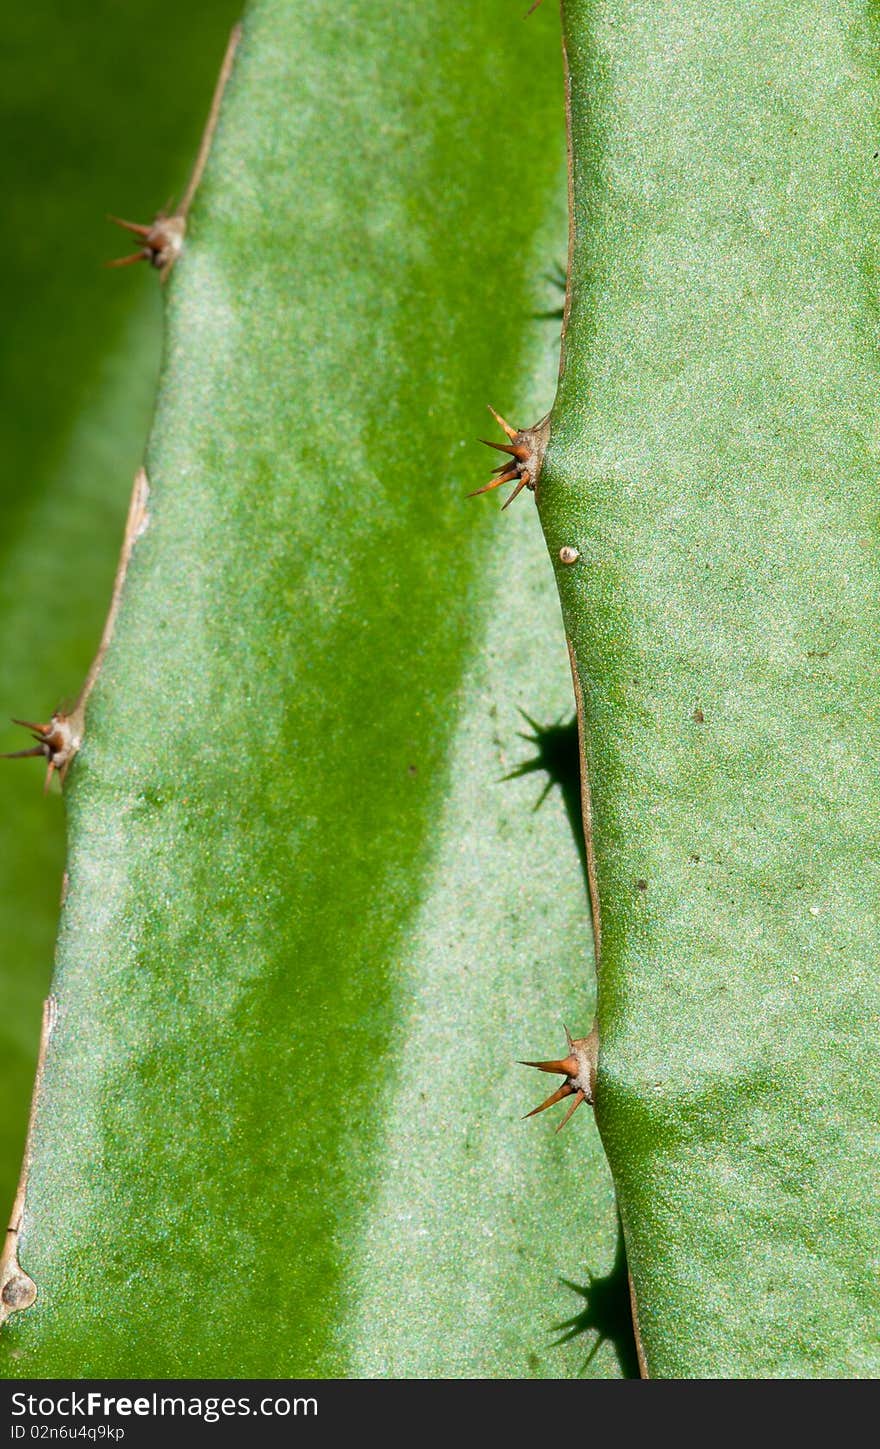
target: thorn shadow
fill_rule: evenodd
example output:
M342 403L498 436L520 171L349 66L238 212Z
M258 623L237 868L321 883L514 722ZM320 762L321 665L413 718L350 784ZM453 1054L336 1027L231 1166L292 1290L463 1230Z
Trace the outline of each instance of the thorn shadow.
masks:
M558 262L553 265L551 270L544 274L544 279L563 293L563 304L556 308L540 311L533 314L534 320L553 320L562 321L564 317L564 299L567 283L566 268Z
M560 1334L553 1346L562 1346L584 1334L595 1333L596 1337L580 1370L584 1374L601 1346L606 1341L612 1343L623 1377L639 1378L639 1366L631 1315L626 1256L622 1231L618 1220L618 1237L614 1263L606 1277L596 1277L588 1270L589 1283L580 1285L566 1279L559 1280L585 1301L585 1307L572 1317L554 1326L554 1330Z
M560 721L546 726L540 725L521 708L520 713L533 733L519 732L519 738L536 747L537 753L508 772L502 779L511 780L537 772L546 774L546 783L534 807L537 812L554 786L558 786L561 792L568 822L578 851L586 887L587 883L587 862L581 811L580 762L577 720L575 715L565 723Z
M580 1370L583 1376L604 1341L612 1343L623 1377L639 1378L639 1367L632 1322L626 1256L622 1231L618 1218L618 1235L614 1262L609 1274L598 1278L588 1269L588 1283L581 1285L566 1279L560 1280L584 1301L584 1306L579 1312L555 1326L554 1346L561 1346L587 1333L595 1333L595 1339ZM581 863L585 888L588 894L587 861L582 819L580 759L577 718L541 725L520 708L531 733L519 732L519 737L535 747L535 754L509 771L503 778L510 780L536 773L543 773L546 780L533 809L538 811L555 785L560 789L568 821Z

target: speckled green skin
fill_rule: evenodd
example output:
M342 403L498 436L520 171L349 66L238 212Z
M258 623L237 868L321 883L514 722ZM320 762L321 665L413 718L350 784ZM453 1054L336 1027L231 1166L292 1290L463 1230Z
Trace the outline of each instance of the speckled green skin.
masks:
M565 0L564 24L570 71L574 198L570 319L539 504L551 556L572 543L580 562L556 572L583 690L604 940L599 997L601 1044L597 1115L620 1197L648 1367L652 1376L865 1376L878 1374L878 958L880 954L880 718L877 689L880 564L880 380L877 293L878 10L846 0L741 0L708 10L699 0Z
M606 1334L588 1372L614 1377L630 1366L620 1322L615 1203L597 1132L584 1111L558 1140L547 1118L521 1123L546 1083L514 1062L560 1050L563 1018L586 1030L593 1005L577 952L589 922L579 855L558 790L535 812L546 775L504 778L535 753L517 706L547 725L571 708L565 652L534 513L464 498L488 476L489 399L525 419L549 407L556 376L559 292L546 275L565 254L565 168L557 18L549 8L524 24L504 0L464 7L401 6L396 0L262 0L252 5L183 257L168 282L169 332L161 394L148 455L150 525L135 549L114 642L89 707L85 745L69 776L70 880L55 977L60 1019L49 1052L20 1254L40 1297L0 1333L1 1371L14 1375L579 1375L600 1331ZM511 213L510 177L521 165L532 187ZM552 1326L579 1316L582 1329L562 1346ZM533 69L526 108L515 79Z
M3 138L3 225L0 229L0 308L3 320L0 378L0 751L20 749L27 740L8 717L47 719L56 707L75 698L93 654L110 593L133 474L149 427L161 346L161 301L146 267L115 275L101 264L127 247L121 233L105 222L108 209L137 218L185 185L236 0L155 0L146 19L142 0L78 6L74 18L61 0L37 0L6 12L0 58L0 134ZM0 1202L7 1211L18 1177L34 1071L42 999L48 988L65 850L63 811L58 793L43 798L39 763L0 765L0 1103Z

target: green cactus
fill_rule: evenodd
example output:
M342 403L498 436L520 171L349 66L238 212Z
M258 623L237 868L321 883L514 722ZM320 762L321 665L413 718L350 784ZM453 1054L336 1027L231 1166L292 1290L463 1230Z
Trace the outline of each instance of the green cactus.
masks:
M11 1376L614 1376L636 1373L619 1203L638 1320L641 1371L655 1376L876 1374L873 1038L876 1034L873 697L877 540L874 514L876 17L853 0L736 0L711 17L692 0L563 0L566 97L551 6L523 18L504 0L458 8L252 0L179 258L145 229L136 243L167 272L166 352L118 617L74 716L76 755L66 775L69 873L31 1137L2 1269L2 1373ZM549 1051L557 1032L560 1116L591 1100L556 1137L514 1059ZM488 399L532 429L502 424L504 462L482 487L476 447ZM552 408L562 298L552 273L565 248L567 98L571 216L562 367ZM463 498L507 483L510 513ZM55 733L37 730L34 746L61 767ZM580 731L583 789L578 780L569 659ZM560 586L561 628L538 524Z
M32 1307L11 1313L0 1335L4 1374L458 1374L568 1376L632 1372L615 1198L596 1133L554 1135L518 1120L535 1102L533 1081L514 1061L593 1013L592 969L581 947L589 916L573 823L570 693L563 643L533 515L512 510L502 543L494 512L464 498L479 481L489 387L531 410L550 405L557 362L560 292L552 274L565 249L565 170L557 23L552 13L511 25L506 0L461 13L262 0L250 6L206 173L189 216L185 250L168 278L166 352L147 464L149 522L135 542L113 640L87 703L82 747L68 772L69 880L53 987L58 1007L39 1098L17 1260L38 1291ZM540 59L527 113L504 97L496 78ZM528 164L532 189L502 226L515 159ZM102 284L126 287L140 276L134 267Z
M556 571L580 694L602 933L596 1114L620 1199L647 1371L655 1376L876 1376L877 1358L876 1026L879 919L875 854L880 783L876 746L877 456L878 338L875 288L877 133L876 14L849 3L739 3L712 13L689 1L565 0L573 168L572 253L564 361L539 490L539 511ZM564 546L579 551L574 567L558 561Z

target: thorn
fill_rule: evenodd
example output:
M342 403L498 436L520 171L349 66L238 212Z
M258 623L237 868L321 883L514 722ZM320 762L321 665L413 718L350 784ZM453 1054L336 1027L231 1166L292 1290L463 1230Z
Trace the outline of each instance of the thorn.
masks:
M507 456L502 464L493 470L495 477L492 483L467 495L473 497L488 491L502 481L515 483L513 491L502 507L503 512L525 487L536 493L549 433L549 416L530 428L516 429L489 405L489 410L510 441L504 444L480 439L483 444Z
M185 232L185 218L180 214L167 215L161 211L150 226L133 223L109 214L108 219L141 238L145 244L142 249L131 255L108 261L105 265L111 267L127 266L140 261L146 261L159 270L163 279L182 251Z
M556 1131L566 1124L577 1108L584 1101L592 1103L594 1099L597 1051L598 1047L596 1028L585 1038L574 1040L565 1026L569 1054L566 1058L542 1061L530 1060L520 1063L545 1072L561 1073L565 1078L563 1084L542 1105L526 1115L532 1116L568 1096L574 1094L574 1100Z
M525 1115L523 1121L545 1110L572 1093L575 1089L567 1082L565 1082L543 1102L537 1107Z
M146 248L138 252L116 259L111 259L104 261L103 266L106 268L117 268L126 266L143 261L150 261L152 253Z
M566 1125L576 1110L586 1099L585 1093L579 1089L575 1094L574 1100L556 1129L557 1134Z
M512 473L507 473L499 477L494 478L488 483L468 494L467 497L474 497L485 493L512 480L516 475Z
M508 444L502 444L484 439L478 439L481 443L500 452L510 455L521 461L525 461L529 455L529 448L523 444L516 445Z
M506 510L522 490L531 485L531 475L526 471L520 475L515 488L502 506L502 511Z
M559 1073L565 1076L576 1076L579 1069L579 1063L573 1055L565 1059L545 1061L520 1061L519 1064L531 1066L545 1072Z
M63 783L70 762L80 745L80 735L70 716L58 710L47 725L14 718L13 723L30 731L36 744L24 750L8 753L0 757L14 759L21 758L44 757L48 765L44 789L48 791L54 774L57 770Z
M487 405L490 412L496 421L512 442L517 438L517 429L513 428L491 405Z
M146 225L134 223L111 214L107 214L107 219L122 228L144 239L148 237L152 228Z

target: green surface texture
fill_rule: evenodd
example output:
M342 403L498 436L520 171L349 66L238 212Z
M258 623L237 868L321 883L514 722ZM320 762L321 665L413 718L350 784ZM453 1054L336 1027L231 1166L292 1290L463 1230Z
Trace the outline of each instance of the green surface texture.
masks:
M161 305L154 278L138 267L118 275L103 270L103 260L126 250L105 212L147 216L185 183L229 25L238 9L230 0L155 0L146 24L143 5L126 0L70 8L56 0L34 0L5 14L0 62L0 131L3 137L3 227L0 232L3 345L0 358L0 634L3 639L0 750L18 749L25 741L8 716L44 719L78 692L97 642L110 594L132 477L142 454L154 399L161 338ZM63 811L57 793L44 800L38 763L2 764L0 824L0 996L0 1202L10 1206L19 1172L35 1063L41 1001L48 990L65 850Z
M880 939L880 780L878 674L880 397L877 272L878 7L844 0L739 0L709 12L691 0L565 0L574 165L573 265L565 360L539 502L551 557L566 543L581 550L577 566L556 571L583 689L603 924L598 1119L619 1192L648 1368L653 1376L877 1376L878 1350L877 1034Z
M558 352L558 291L547 277L565 249L565 176L557 17L548 9L524 24L504 0L465 8L259 0L252 5L183 257L168 284L168 336L156 419L148 451L150 524L135 549L115 640L89 707L85 745L69 776L70 881L54 978L60 1017L49 1049L20 1254L40 1297L2 1330L3 1373L22 1376L605 1375L633 1373L623 1263L611 1182L595 1127L582 1112L562 1137L520 1119L542 1087L512 1060L559 1049L562 1017L586 1031L593 1009L587 911L574 801L567 660L536 519L462 497L485 478L486 401L531 417L551 402ZM528 107L503 82L529 68ZM522 708L539 722L537 744L519 738ZM530 177L511 209L510 174Z

